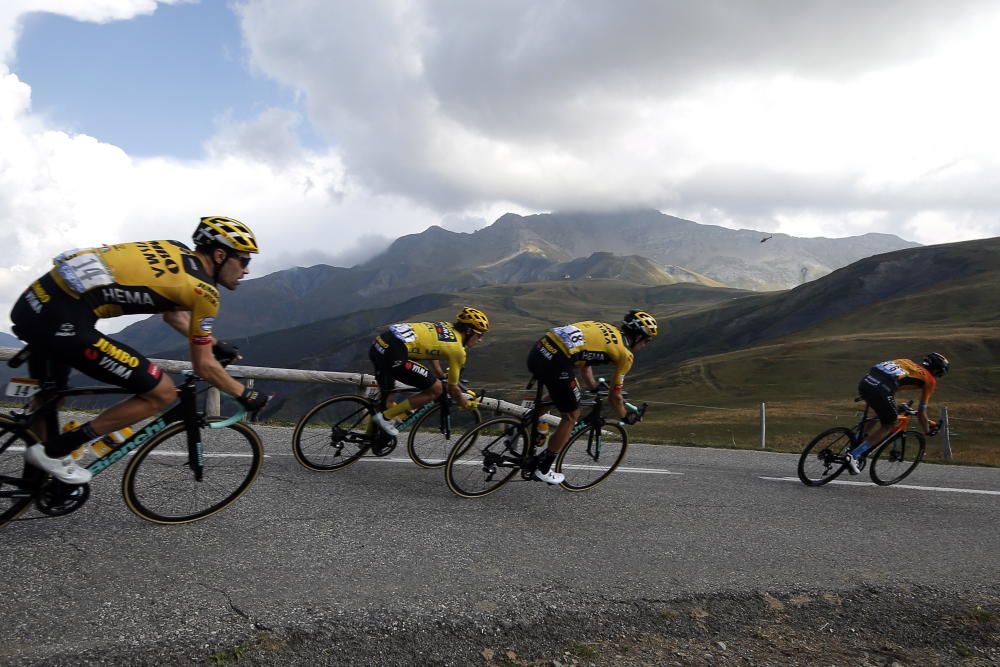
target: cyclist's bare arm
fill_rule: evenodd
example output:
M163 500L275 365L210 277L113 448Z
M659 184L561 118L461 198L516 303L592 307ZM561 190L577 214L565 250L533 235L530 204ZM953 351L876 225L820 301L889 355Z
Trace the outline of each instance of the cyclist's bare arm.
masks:
M593 370L591 366L583 366L580 371L580 377L585 388L592 390L597 389L598 383L594 376Z
M237 397L241 395L244 390L244 386L229 375L218 361L214 357L211 344L190 344L190 354L195 374L202 378L220 390Z
M240 396L244 390L244 386L231 377L214 357L211 344L190 344L189 349L194 373L213 386L233 396ZM163 313L162 317L167 324L187 337L190 331L191 315L190 311L170 311Z
M468 408L468 398L462 391L458 384L448 384L448 390L450 395L454 402L464 409Z
M920 423L924 433L930 433L931 428L929 419L928 415L928 411L926 407L921 407L918 411L917 416L919 423Z
M190 328L190 321L191 315L190 311L169 311L162 314L163 320L172 328L176 330L187 338Z
M437 379L442 380L446 378L446 374L438 360L432 359L430 362L431 369Z
M624 419L626 416L627 412L624 399L621 391L613 387L612 390L609 394L609 404L618 416L619 418Z

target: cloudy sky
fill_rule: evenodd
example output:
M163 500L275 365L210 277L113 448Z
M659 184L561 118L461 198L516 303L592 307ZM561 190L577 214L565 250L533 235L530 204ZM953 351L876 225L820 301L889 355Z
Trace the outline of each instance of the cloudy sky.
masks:
M467 232L505 213L646 206L700 222L808 236L841 236L878 230L927 244L1000 235L1000 90L995 81L1000 57L1000 2L986 1L630 0L367 0L1 0L0 5L0 308L6 313L16 294L64 248L152 238L187 239L200 214L237 216L256 230L265 253L251 266L257 273L321 262L350 266L384 247L393 238L437 224Z

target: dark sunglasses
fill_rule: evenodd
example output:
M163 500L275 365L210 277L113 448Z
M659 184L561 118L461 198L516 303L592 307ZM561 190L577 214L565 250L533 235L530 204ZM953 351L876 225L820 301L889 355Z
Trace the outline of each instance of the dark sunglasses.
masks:
M240 264L242 268L246 268L249 264L252 258L251 256L242 256L235 254L230 254L229 258L237 260Z

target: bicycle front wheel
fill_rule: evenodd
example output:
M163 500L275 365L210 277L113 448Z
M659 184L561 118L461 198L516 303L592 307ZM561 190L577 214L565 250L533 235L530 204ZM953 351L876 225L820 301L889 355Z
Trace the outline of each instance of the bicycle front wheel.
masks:
M909 475L924 458L926 443L923 434L912 430L897 434L874 451L871 457L871 478L877 485L886 486L895 484Z
M510 479L520 467L521 456L527 443L526 432L520 420L509 417L499 417L482 423L467 432L456 442L448 456L445 468L446 481L449 488L456 495L467 498L482 497L498 489Z
M467 411L454 406L450 407L445 423L443 423L440 403L422 416L410 430L407 442L407 448L410 458L419 466L426 468L437 468L445 465L450 451L454 445L463 435L481 422L481 417L478 410Z
M24 459L24 450L39 441L33 433L7 417L0 417L0 528L19 516L31 505L35 483L26 478L27 469Z
M357 461L371 446L373 429L377 428L372 421L373 404L368 400L358 396L344 395L334 397L321 402L308 411L296 424L292 437L292 448L295 457L301 465L311 470L324 472L340 469Z
M845 456L854 443L853 434L850 429L843 427L835 427L821 433L810 442L803 451L798 463L798 476L803 483L808 486L821 486L831 481L841 474L846 467Z
M200 433L203 445L203 473L201 481L197 480L189 461L188 438L184 422L169 425L136 451L123 475L123 493L129 509L143 519L160 524L181 524L203 519L222 510L244 494L259 474L264 455L263 446L256 432L245 424L237 422L223 429L201 428Z
M585 428L572 437L561 452L555 462L556 470L565 474L565 480L559 485L570 491L582 491L592 488L603 481L619 466L625 455L628 443L627 432L619 424L607 423L600 427L590 426Z

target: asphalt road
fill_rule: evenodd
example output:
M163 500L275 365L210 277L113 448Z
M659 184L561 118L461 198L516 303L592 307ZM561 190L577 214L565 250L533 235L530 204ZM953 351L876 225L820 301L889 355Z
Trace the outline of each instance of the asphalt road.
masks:
M509 610L538 615L571 598L623 604L704 594L815 590L850 591L865 587L933 585L936 590L960 594L995 588L1000 564L1000 469L922 464L900 487L879 488L860 477L812 489L795 481L796 455L641 445L631 446L623 468L592 492L571 493L537 483L513 482L489 497L469 501L450 494L441 472L419 469L399 450L386 459L365 460L337 473L314 473L299 467L289 450L290 429L261 427L268 454L263 473L249 493L224 512L189 526L161 527L136 519L123 504L115 468L95 479L89 504L68 518L40 519L33 513L0 531L0 549L6 569L1 579L0 663L36 663L84 655L117 661L157 646L166 654L211 655L263 631L283 636L361 618L382 625L387 633L400 618L502 617Z

